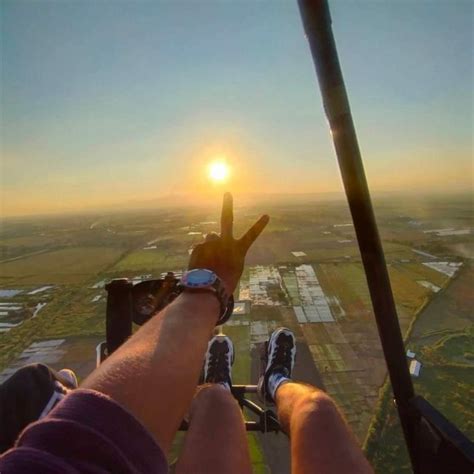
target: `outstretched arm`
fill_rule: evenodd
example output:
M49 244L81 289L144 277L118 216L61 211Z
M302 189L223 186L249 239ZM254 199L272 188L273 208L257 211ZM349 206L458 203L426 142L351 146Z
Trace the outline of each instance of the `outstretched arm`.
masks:
M202 293L197 294L183 293L177 299L148 322L86 379L82 386L105 393L123 405L143 423L153 435L166 455L179 426L191 402L198 380L208 340L219 317L219 302L212 294ZM212 270L221 278L229 294L233 293L243 270L245 256L249 248L268 223L268 216L264 216L240 239L234 239L232 234L233 218L233 207L231 194L225 194L221 226L221 236L213 235L194 249L190 259L189 268L206 268Z

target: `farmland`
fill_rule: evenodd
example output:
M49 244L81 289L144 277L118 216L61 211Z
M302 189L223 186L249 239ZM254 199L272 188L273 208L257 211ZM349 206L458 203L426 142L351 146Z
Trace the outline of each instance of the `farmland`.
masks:
M417 358L423 363L421 376L415 380L415 391L423 396L472 439L474 435L474 391L474 341L473 322L474 324L472 284L474 276L474 269L470 265L459 272L458 276L444 292L441 298L434 298L420 314L415 323L411 334L407 342L408 347L417 354ZM391 472L395 473L410 472L408 455L403 446L401 429L392 404L382 408L381 427L370 440L373 463L379 472Z
M222 330L234 340L236 355L233 374L234 383L256 383L259 373L259 348L273 328L283 325L292 329L297 337L298 355L295 377L324 389L336 400L359 441L365 442L375 418L383 428L369 436L368 453L378 472L402 472L407 461L403 456L403 446L393 410L381 409L379 401L386 379L386 370L359 251L347 206L341 201L323 203L293 203L237 207L235 211L236 235L241 235L262 211L270 214L272 220L249 254L236 299L247 301L244 313L236 314ZM153 278L168 270L179 270L186 267L190 249L209 231L218 231L219 208L168 209L89 215L7 220L0 230L0 303L9 310L0 310L0 373L5 377L25 360L25 355L34 352L35 344L50 341L62 341L53 352L51 364L55 369L67 364L83 378L93 367L94 345L105 337L105 282L117 277ZM376 211L402 332L423 364L421 375L415 382L417 389L472 436L472 427L464 421L473 417L473 408L469 403L473 369L472 294L469 285L474 276L471 265L473 237L467 201L401 203L384 199L377 202ZM288 441L282 436L250 435L249 440L256 472L288 472ZM456 229L471 229L468 233L456 233ZM180 452L178 441L172 455ZM447 384L455 390L442 390Z
M175 269L179 270L185 267L187 263L188 256L187 252L179 251L159 247L161 248L146 250L140 249L129 254L116 265L112 270L115 272L145 272L149 271L164 272L170 269Z
M80 283L101 271L120 257L122 252L118 249L105 247L70 247L64 249L60 249L16 259L0 264L1 281L5 281L10 284L23 285L47 283L56 284L71 284Z

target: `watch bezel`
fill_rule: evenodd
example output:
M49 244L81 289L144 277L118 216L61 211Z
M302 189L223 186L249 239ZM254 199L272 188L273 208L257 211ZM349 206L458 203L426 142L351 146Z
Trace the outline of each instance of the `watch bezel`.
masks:
M195 269L190 270L183 275L181 281L181 285L187 288L208 288L212 287L218 279L217 275L211 270L201 268ZM194 275L195 277L198 272L206 274L208 278L201 282L196 282L191 280Z

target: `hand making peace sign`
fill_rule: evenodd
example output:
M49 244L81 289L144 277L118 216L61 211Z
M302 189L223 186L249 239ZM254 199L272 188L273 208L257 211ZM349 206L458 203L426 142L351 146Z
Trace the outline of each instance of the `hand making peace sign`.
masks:
M232 294L234 291L242 273L246 254L253 243L258 237L266 226L269 221L269 216L264 215L239 239L233 238L233 201L231 193L226 193L224 196L221 219L221 232L220 236L215 233L211 233L206 236L205 242L196 246L191 254L188 269L203 268L214 271L226 287L228 294Z

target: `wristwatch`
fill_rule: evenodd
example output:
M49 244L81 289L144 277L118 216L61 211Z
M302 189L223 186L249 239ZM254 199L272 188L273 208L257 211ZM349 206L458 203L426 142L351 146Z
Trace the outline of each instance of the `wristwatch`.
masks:
M224 324L232 314L234 305L234 300L232 295L228 295L224 286L221 280L213 271L206 269L193 269L184 273L178 285L179 291L182 292L193 292L197 293L202 292L210 292L216 296L220 304L220 316L216 324L217 325Z

